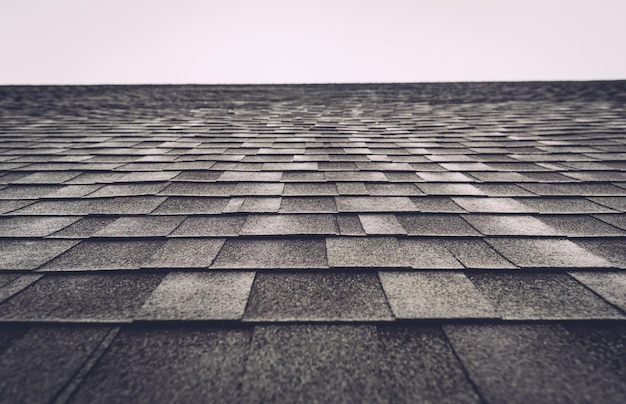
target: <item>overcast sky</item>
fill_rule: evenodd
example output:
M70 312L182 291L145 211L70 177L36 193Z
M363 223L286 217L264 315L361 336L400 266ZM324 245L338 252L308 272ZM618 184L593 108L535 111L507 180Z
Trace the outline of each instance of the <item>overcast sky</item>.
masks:
M1 0L0 5L0 84L195 83L291 83L555 80L626 79L626 0L318 0L312 1L276 0Z

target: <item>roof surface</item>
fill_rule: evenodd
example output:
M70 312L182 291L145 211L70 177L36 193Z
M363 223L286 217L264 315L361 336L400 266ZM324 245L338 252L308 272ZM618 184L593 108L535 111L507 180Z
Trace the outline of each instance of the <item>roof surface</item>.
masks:
M537 402L624 402L626 398L626 82L490 83L256 86L0 87L0 402Z

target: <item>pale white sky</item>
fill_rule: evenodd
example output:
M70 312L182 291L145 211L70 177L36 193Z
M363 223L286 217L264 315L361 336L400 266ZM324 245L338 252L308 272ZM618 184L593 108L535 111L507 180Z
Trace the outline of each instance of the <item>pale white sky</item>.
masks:
M39 84L230 83L399 82L626 79L626 0L318 0L314 1L274 0L0 0L0 84Z

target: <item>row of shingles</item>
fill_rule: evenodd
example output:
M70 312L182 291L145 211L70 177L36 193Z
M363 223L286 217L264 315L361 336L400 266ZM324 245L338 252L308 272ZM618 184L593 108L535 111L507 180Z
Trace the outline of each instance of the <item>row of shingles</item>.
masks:
M363 325L313 324L292 325L147 327L127 326L122 327L45 325L22 326L0 331L1 393L10 402L49 402L55 399L74 402L147 401L201 401L209 398L223 402L261 401L402 402L509 402L513 396L518 402L620 402L626 392L623 381L626 346L623 324L585 324L564 322L548 324L523 324Z
M580 272L570 275L563 273L475 272L467 273L443 271L411 272L285 272L225 271L195 272L164 271L153 273L64 274L26 275L0 274L0 317L1 321L73 322L190 321L299 322L346 322L412 320L486 319L518 320L587 320L626 319L626 299L623 293L626 277L623 272L606 273Z

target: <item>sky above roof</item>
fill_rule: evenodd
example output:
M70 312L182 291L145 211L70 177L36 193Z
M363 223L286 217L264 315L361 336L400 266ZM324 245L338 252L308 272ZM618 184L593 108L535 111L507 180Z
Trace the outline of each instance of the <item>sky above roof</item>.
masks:
M192 0L111 0L100 2L73 0L22 0L0 2L0 84L27 84L272 83L379 82L562 80L626 79L626 53L622 50L626 35L626 3L622 0L436 0L343 0L292 1L286 0L253 1L249 0L210 1Z

